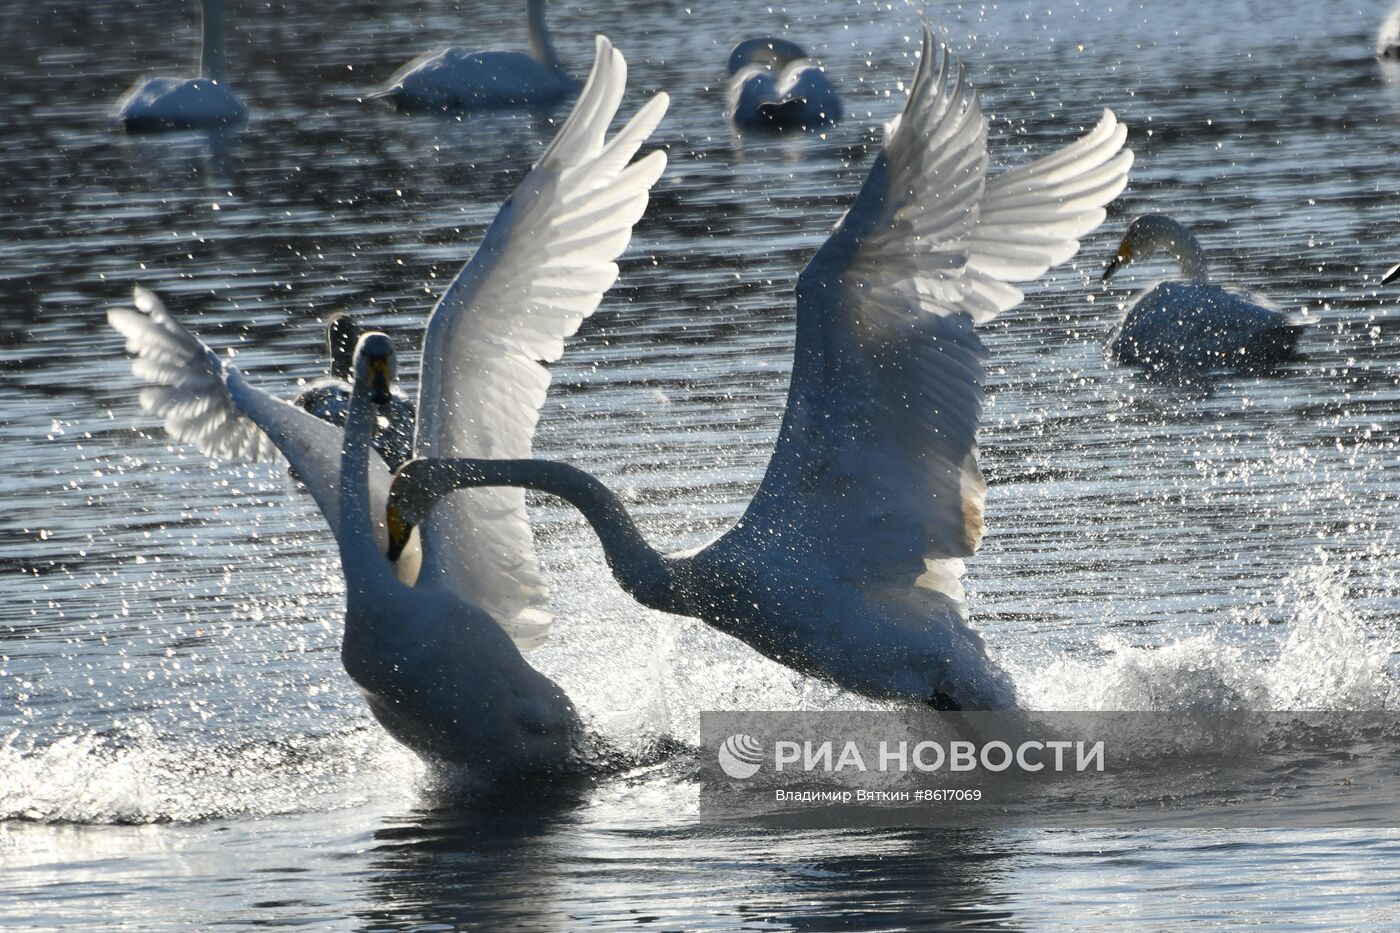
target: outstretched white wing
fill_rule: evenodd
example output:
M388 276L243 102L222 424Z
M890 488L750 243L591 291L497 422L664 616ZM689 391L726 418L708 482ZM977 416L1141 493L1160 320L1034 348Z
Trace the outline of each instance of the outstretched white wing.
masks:
M799 278L796 351L787 411L767 475L735 533L757 548L783 549L818 572L865 585L923 585L960 600L960 562L980 544L985 486L978 467L976 435L983 397L985 350L972 325L1016 304L1022 294L1008 283L1030 279L1074 254L1079 238L1103 220L1104 206L1124 187L1132 154L1121 151L1126 134L1109 112L1091 133L1064 150L988 180L985 124L959 64L926 30L916 79L903 112L887 129L887 140L854 204Z
M572 111L544 155L501 208L472 259L463 268L432 312L425 339L414 454L438 457L527 458L550 376L541 363L559 359L564 342L596 308L618 273L616 261L646 207L649 191L666 166L663 152L631 160L665 114L668 96L658 93L609 141L604 139L625 91L626 65L622 56L600 35L595 66ZM525 650L547 636L546 591L537 565L521 490L504 488L471 490L443 500L423 529L423 579L432 578L487 610Z
M311 494L335 534L339 531L338 484L343 432L311 414L248 384L236 368L224 361L173 317L154 293L139 286L134 291L134 308L114 308L108 311L109 322L126 340L126 349L135 356L132 372L146 384L139 393L142 408L162 418L166 429L176 440L194 445L204 454L219 459L274 460L283 455ZM370 470L371 502L376 515L383 515L390 477L382 461L372 456Z

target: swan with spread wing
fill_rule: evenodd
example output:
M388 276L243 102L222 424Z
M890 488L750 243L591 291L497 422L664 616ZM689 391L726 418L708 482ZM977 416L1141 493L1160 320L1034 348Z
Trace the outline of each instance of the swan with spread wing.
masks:
M391 398L393 352L384 334L365 334L358 341L349 409L344 431L251 385L182 326L151 292L137 288L134 308L112 309L108 319L126 338L136 375L150 384L141 391L142 407L164 418L167 432L217 458L269 459L280 452L314 498L337 539L348 592L342 662L386 730L425 758L465 762L482 775L501 776L556 766L566 755L580 725L567 696L521 656L548 634L545 597L519 489L486 489L451 503L425 525L396 565L386 558L385 509L390 476L381 458L369 455L377 406ZM558 358L565 339L594 311L617 275L616 259L626 247L666 161L661 151L632 160L664 115L668 98L658 93L610 140L604 138L625 93L626 63L601 36L593 72L555 140L501 208L479 247L432 311L424 341L415 446L418 455L527 457L549 375L540 362Z
M976 435L983 399L985 350L974 327L1023 300L1013 283L1031 280L1077 253L1079 239L1103 222L1106 206L1125 186L1132 155L1123 148L1127 131L1108 110L1094 129L1063 150L989 177L986 123L959 64L925 29L916 79L902 113L887 128L886 141L855 201L798 279L795 357L786 412L767 472L741 520L711 544L692 552L663 555L647 544L616 495L590 475L564 464L524 460L432 459L410 461L397 473L390 496L391 555L418 521L432 525L460 488L522 486L565 498L582 512L599 535L609 566L624 589L648 607L699 618L789 667L874 698L910 700L946 709L1002 709L1016 705L1015 687L966 620L959 575L982 538L984 491Z

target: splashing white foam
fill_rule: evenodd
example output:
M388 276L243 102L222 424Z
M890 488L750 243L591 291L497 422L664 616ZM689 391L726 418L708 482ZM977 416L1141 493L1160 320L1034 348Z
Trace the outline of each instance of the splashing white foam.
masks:
M1279 596L1292 608L1282 643L1261 618L1255 619L1263 636L1250 645L1231 644L1220 634L1200 635L1158 647L1136 647L1115 636L1104 636L1098 643L1107 656L1091 660L1061 657L1046 665L1013 669L1029 707L1041 710L1093 710L1218 712L1288 710L1388 710L1400 708L1400 693L1389 662L1397 647L1395 636L1367 623L1347 596L1345 575L1326 562L1293 572Z
M0 747L0 819L99 824L139 824L193 821L239 815L261 816L356 806L398 788L409 798L425 770L418 760L376 728L364 727L334 736L247 742L223 747L196 746L172 738L143 733L120 741L90 733L64 737L45 745L23 745L17 732L5 737Z

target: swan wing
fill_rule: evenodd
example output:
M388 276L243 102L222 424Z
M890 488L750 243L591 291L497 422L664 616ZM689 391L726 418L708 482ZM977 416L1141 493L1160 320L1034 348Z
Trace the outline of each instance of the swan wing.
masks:
M310 493L336 535L339 531L338 486L343 431L248 383L234 365L222 359L175 318L155 293L138 286L134 292L134 307L109 309L108 321L125 339L135 376L145 384L139 396L143 409L163 419L166 431L177 441L190 444L215 459L262 461L285 459ZM370 477L372 507L379 516L384 510L391 475L379 458L371 458Z
M1134 154L1124 148L1128 129L1106 108L1099 122L1084 136L1062 149L987 179L965 271L969 289L960 307L979 324L1019 304L1025 296L1011 284L1035 280L1051 268L1069 260L1079 251L1079 240L1097 228L1106 218L1106 205L1125 189Z
M1105 124L1065 150L996 179L987 179L986 124L958 63L925 28L918 72L903 112L888 125L885 145L853 205L798 279L797 344L787 410L768 472L735 533L781 560L797 559L813 573L842 578L862 586L923 586L960 601L961 558L974 552L982 537L985 485L978 466L976 435L983 398L985 349L972 326L1021 299L1007 282L1024 280L1074 253L1075 239L1103 218L1102 206L1122 188L1128 160L1116 161L1113 180L1094 178L1094 168L1113 160L1124 139L1109 114L1108 143L1099 138Z
M543 156L501 208L472 259L461 270L431 314L425 339L414 453L421 457L527 458L550 377L542 363L558 360L566 340L597 307L618 273L615 261L625 249L666 161L659 150L633 161L633 157L663 117L669 98L657 93L611 140L605 138L625 91L626 62L604 37L599 36L595 66L576 104ZM536 560L521 489L499 488L464 491L441 502L423 528L424 574L484 608L524 649L535 646L547 635L546 590Z

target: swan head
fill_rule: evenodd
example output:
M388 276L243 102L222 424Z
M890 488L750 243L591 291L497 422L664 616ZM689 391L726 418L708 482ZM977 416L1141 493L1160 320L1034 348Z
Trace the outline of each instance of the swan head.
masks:
M1397 264L1390 269L1382 278L1382 284L1388 284L1400 278L1400 264Z
M392 340L384 332L372 331L363 334L359 339L354 354L354 393L364 392L377 405L387 405L392 399L392 386L396 371L396 361Z
M421 457L407 460L395 471L387 502L386 526L389 534L388 559L396 562L404 550L415 527L426 521L436 501L454 486L453 479L460 471L450 467L445 461Z
M1168 255L1175 258L1184 271L1193 278L1203 278L1205 271L1204 254L1195 236L1181 224L1164 214L1146 214L1137 218L1130 224L1119 245L1115 256L1105 269L1101 281L1107 282L1116 272L1135 261L1159 255Z
M350 381L353 365L354 355L364 328L349 312L342 309L334 312L327 318L325 335L327 352L331 362L330 372L333 377L346 381Z
M808 57L806 51L800 46L788 40L774 37L751 38L740 43L732 50L729 58L727 74L731 76L747 65L760 65L779 71L790 62Z

